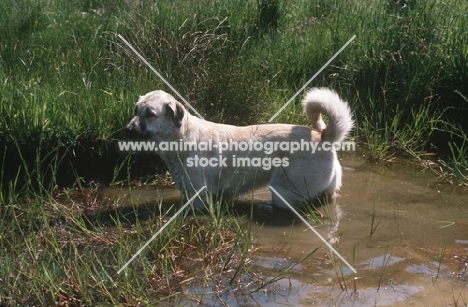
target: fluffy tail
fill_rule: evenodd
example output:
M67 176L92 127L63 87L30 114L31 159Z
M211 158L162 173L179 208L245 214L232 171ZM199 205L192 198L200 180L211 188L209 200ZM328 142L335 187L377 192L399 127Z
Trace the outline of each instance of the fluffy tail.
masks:
M303 101L303 108L309 121L318 131L322 131L321 141L337 142L341 142L353 127L354 122L351 115L350 109L347 103L341 100L337 93L329 89L323 88L314 88L309 90ZM325 125L322 119L322 113L328 117L328 125Z

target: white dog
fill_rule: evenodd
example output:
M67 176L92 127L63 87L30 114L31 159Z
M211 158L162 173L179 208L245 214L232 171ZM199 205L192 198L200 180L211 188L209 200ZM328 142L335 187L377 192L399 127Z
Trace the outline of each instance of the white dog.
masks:
M306 203L324 193L333 196L341 186L342 172L335 150L335 144L342 141L353 127L353 120L347 103L343 102L336 93L328 89L317 88L309 91L303 102L304 111L309 121L317 131L304 126L284 124L270 124L246 126L241 127L210 122L191 115L180 102L168 93L158 90L140 97L135 107L135 116L126 127L127 132L134 133L153 141L159 146L158 153L165 162L178 188L188 196L192 195L204 186L208 187L195 204L200 209L207 198L212 196L232 199L238 195L269 184L288 202L294 206ZM273 193L273 204L278 207L288 208L281 199ZM320 113L326 114L329 121L326 127Z

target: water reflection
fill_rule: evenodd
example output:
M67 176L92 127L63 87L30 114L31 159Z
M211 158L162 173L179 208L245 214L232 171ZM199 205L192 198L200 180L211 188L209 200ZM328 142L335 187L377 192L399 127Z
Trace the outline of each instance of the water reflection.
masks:
M253 263L263 275L273 277L286 267L293 265L286 278L274 284L276 288L254 293L234 293L227 287L222 294L229 306L352 306L419 306L424 305L439 306L466 305L468 301L468 290L466 269L468 260L468 211L467 196L448 185L435 185L432 175L407 167L387 167L369 164L355 157L343 160L344 170L343 187L335 205L320 210L326 213L321 224L315 227L359 272L354 274L331 255L318 238L288 211L279 211L271 206L271 195L267 188L243 197L236 203L236 211L242 217L242 222L256 227L258 251ZM217 306L220 298L213 294L213 285L192 285L185 290L187 306L199 304ZM125 195L140 203L154 206L155 189L135 189ZM174 202L180 196L175 189L158 190L167 203ZM376 209L374 217L379 223L371 237L370 232L374 205ZM106 191L110 197L121 195L122 191ZM304 261L304 257L318 247L322 248Z

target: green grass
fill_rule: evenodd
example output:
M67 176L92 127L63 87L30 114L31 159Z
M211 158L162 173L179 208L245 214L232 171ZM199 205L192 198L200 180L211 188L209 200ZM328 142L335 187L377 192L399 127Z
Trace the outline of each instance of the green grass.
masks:
M408 1L405 7L392 0L367 3L360 1L253 0L245 1L169 1L89 0L59 1L33 0L19 1L5 0L0 2L0 212L0 302L12 305L42 305L62 303L72 305L134 305L139 302L151 304L160 299L177 294L182 280L201 277L196 273L211 268L216 272L223 267L238 273L244 269L251 240L236 221L211 212L207 218L178 219L167 233L122 276L116 276L117 263L121 263L163 223L169 213L154 214L146 220L126 222L125 217L113 215L113 227L87 220L88 206L98 206L90 189L92 179L105 184L128 182L146 175L134 170L140 168L152 173L159 167L148 163L147 157L123 155L116 150L115 141L123 138L123 128L132 116L134 103L141 94L159 88L169 91L116 37L119 33L127 39L209 120L240 125L265 122L355 33L357 38L310 86L331 86L350 102L357 124L353 134L364 154L372 160L396 162L403 157L420 161L434 169L443 179L466 188L468 181L468 137L466 133L468 66L467 4L463 1ZM276 122L306 124L298 98L276 118ZM183 276L178 275L187 258L210 259ZM233 281L243 274L234 273ZM425 160L434 156L430 165Z
M468 185L468 138L464 138L460 146L455 143L449 143L450 152L450 156L446 159L439 159L439 163L445 168L445 172L443 174L449 181L461 186L467 187Z
M358 37L310 86L332 86L351 103L357 122L357 135L370 159L382 161L393 161L402 156L424 156L434 143L442 150L441 165L466 183L466 172L459 156L466 151L466 141L456 139L450 148L445 136L433 133L434 129L442 130L439 123L446 123L466 129L466 102L461 94L467 79L468 38L465 32L467 19L464 1L443 2L429 1L422 3L411 1L404 8L392 1L377 2L364 6L358 0L342 3L326 1L274 1L220 2L160 1L156 5L127 1L75 1L68 3L38 0L18 2L8 0L1 3L0 34L0 100L0 137L8 163L3 172L3 181L7 181L22 162L17 158L18 151L36 152L39 147L45 152L58 147L68 148L81 161L94 159L120 161L112 142L122 137L123 128L131 116L133 104L139 95L157 88L167 89L117 38L117 33L125 36L207 119L234 124L264 123L286 101L355 33ZM279 116L275 121L306 124L297 100ZM79 168L78 175L90 177ZM34 161L31 154L26 160Z
M239 281L250 271L248 263L253 251L253 234L238 222L237 218L226 214L177 217L120 275L116 273L131 257L172 215L172 210L162 209L160 200L156 200L152 211L142 214L142 209L124 200L115 199L104 201L96 188L84 190L69 190L57 193L51 200L38 198L18 204L7 201L2 207L0 225L2 232L0 239L1 279L0 301L7 306L45 305L135 305L139 302L152 305L159 301L179 298L183 289L194 282L230 285L234 291L241 291L245 285ZM120 209L115 207L114 202L120 203ZM261 281L253 276L254 284Z

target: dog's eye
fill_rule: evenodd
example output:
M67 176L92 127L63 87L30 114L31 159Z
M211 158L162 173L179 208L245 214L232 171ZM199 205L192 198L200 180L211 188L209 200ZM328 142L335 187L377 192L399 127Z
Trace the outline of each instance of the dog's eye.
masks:
M156 113L151 109L150 108L146 108L146 117L157 117Z

